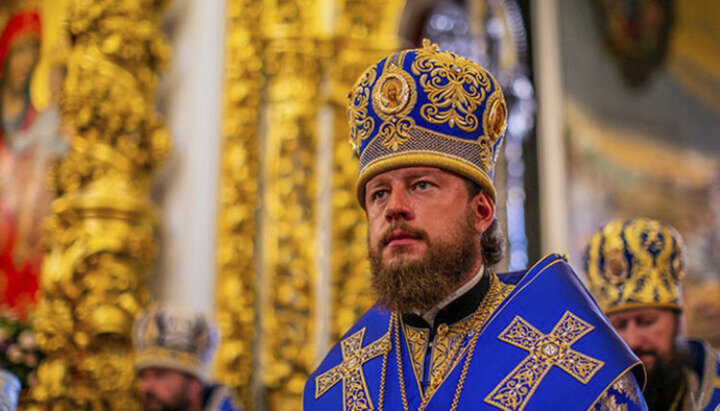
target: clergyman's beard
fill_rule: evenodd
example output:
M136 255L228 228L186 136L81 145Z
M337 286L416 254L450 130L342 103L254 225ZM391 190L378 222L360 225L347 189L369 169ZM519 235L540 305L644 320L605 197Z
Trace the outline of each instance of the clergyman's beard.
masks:
M182 392L180 395L169 402L165 402L161 400L153 394L148 394L145 399L145 411L187 411L190 407L186 392Z
M653 352L648 352L644 354L655 354L655 360L653 368L648 373L648 377L646 387L643 394L649 409L655 411L670 410L673 403L677 409L682 409L682 402L675 404L680 390L687 390L686 377L684 373L685 367L685 355L682 351L676 347L671 357L666 359Z
M186 378L178 391L173 396L173 397L166 401L162 400L153 393L149 392L145 394L143 399L145 411L186 411L190 409L189 386L189 378Z
M461 282L474 267L480 253L476 240L478 235L472 224L472 215L468 212L467 217L461 221L457 234L452 241L430 241L427 232L408 226L404 221L394 225L374 244L368 244L369 258L373 275L372 280L372 289L378 305L386 309L401 313L424 312L434 307L461 286ZM392 231L399 229L420 238L428 245L426 255L419 259L405 260L391 264L385 264L382 259L382 252Z

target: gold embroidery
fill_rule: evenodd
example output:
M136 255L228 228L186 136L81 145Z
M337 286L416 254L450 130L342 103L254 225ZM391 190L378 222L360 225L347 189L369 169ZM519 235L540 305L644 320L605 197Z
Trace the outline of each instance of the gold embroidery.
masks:
M363 328L341 342L341 346L343 361L338 365L316 377L316 389L315 398L317 399L338 382L343 380L343 410L349 411L362 410L374 410L362 369L364 363L386 353L390 350L390 335L387 333L364 348L361 348L363 338L366 328Z
M616 382L612 385L612 389L616 391L620 394L625 396L634 404L639 405L641 402L635 382L631 372L627 372Z
M389 62L373 89L372 96L373 106L378 116L384 120L379 128L378 137L382 138L382 145L386 148L397 151L401 145L411 138L410 131L415 124L414 120L406 115L416 106L417 94L415 82L411 75L394 63Z
M650 306L677 308L681 305L680 281L684 275L684 265L682 255L682 239L676 230L657 221L646 219L637 219L628 221L618 220L610 222L592 236L587 251L587 271L589 284L602 309L607 313L638 306Z
M633 296L641 301L670 301L677 300L679 294L678 285L682 271L666 263L672 260L677 265L682 259L672 257L676 247L672 237L668 231L663 229L662 225L658 222L649 220L640 220L633 224L625 226L627 247L634 257L630 276L634 284L641 287L624 287L634 293ZM648 267L653 267L657 272L647 270ZM665 262L665 264L658 264L658 262Z
M528 351L529 355L507 376L495 388L485 399L486 402L507 411L522 410L526 405L541 382L553 366L557 366L585 385L602 366L604 362L572 350L571 346L582 337L595 328L567 310L560 320L548 334L544 334L517 315L507 328L499 335L498 339Z
M378 136L383 138L382 145L386 148L392 149L393 151L397 151L400 145L407 141L411 136L409 133L410 129L414 126L414 119L407 117L405 117L398 120L394 118L385 122L380 126Z
M361 142L370 136L374 128L375 123L373 118L368 115L368 105L370 98L370 87L375 80L376 76L376 70L375 66L370 66L360 77L353 88L349 96L348 115L348 124L350 132L350 142L354 150L358 155Z
M488 74L476 64L467 59L446 51L439 51L438 46L427 41L423 41L423 48L418 49L416 58L412 65L413 74L420 76L420 83L427 95L430 102L421 107L420 114L427 121L437 124L448 123L450 127L458 126L462 130L469 132L475 131L478 126L478 120L474 112L485 100L492 87L492 81Z
M627 411L628 409L627 404L618 404L617 401L616 395L607 392L603 394L603 395L600 401L599 401L595 410L600 411Z
M422 380L424 372L424 364L425 354L429 337L429 329L410 327L412 326L405 326L405 333L407 344L416 378L418 382Z
M439 367L431 364L431 368L441 369L445 370L438 374L435 381L423 395L423 400L417 411L424 411L433 395L452 371L461 361L465 357L466 359L456 391L454 400L450 410L456 410L459 398L459 394L462 389L474 348L476 342L482 328L490 316L495 312L498 307L510 294L515 289L513 285L506 284L500 281L497 276L493 274L490 278L490 287L488 292L479 307L471 317L467 320L463 320L466 324L465 329L473 332L469 335L472 337L466 349L462 350L460 354L455 356L455 361L445 362L445 366ZM399 378L404 405L407 401L402 374L402 364L398 359ZM448 327L447 334L453 332L449 329L453 327ZM399 349L396 354L399 359L400 357ZM403 409L408 409L406 404Z
M394 63L389 62L373 89L373 106L376 112L381 118L386 119L391 115L395 115L399 117L407 115L413 108L417 99L417 93L415 87L415 82L412 76Z
M483 324L477 323L478 317L473 315L467 318L450 325L443 334L439 329L433 344L429 374L430 374L430 385L427 391L430 395L438 388L443 380L461 359L468 345L465 337L473 330L478 330Z
M498 89L491 94L486 105L486 109L483 114L483 120L484 134L493 144L499 140L505 132L507 115L507 110L502 91Z

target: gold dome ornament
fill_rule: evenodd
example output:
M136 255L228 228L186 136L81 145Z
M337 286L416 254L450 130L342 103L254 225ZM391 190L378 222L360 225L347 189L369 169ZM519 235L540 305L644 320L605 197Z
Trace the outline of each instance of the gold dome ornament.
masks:
M644 218L629 220L618 220L610 222L592 235L585 254L585 268L590 289L601 307L606 314L641 307L657 307L682 310L681 280L684 276L684 255L682 238L675 228L658 221Z

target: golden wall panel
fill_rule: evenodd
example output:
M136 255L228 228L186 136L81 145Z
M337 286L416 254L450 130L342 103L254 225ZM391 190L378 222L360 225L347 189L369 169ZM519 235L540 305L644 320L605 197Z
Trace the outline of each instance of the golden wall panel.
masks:
M47 250L43 265L41 284L42 295L34 325L39 346L48 356L38 369L38 386L31 391L32 409L138 409L140 404L133 388L132 349L131 331L134 319L150 298L145 284L157 247L154 233L157 221L156 211L149 201L149 189L152 172L169 152L169 136L154 111L154 94L157 72L169 59L169 49L160 30L159 16L164 2L145 0L107 0L91 2L78 0L69 3L67 28L73 40L60 107L71 134L70 152L52 175L52 185L58 197L53 204L53 214L47 221Z
M256 299L255 262L256 215L259 199L258 187L260 164L259 132L258 127L262 90L264 79L262 72L262 35L260 22L262 3L256 0L228 0L226 8L226 26L224 88L224 111L222 129L222 142L219 203L217 265L218 269L217 302L217 319L222 338L216 361L216 375L220 381L235 389L246 409L252 409L252 387L254 370L258 363L253 360L254 345L256 340L255 323Z
M399 48L397 32L404 1L265 0L261 1L228 0L227 13L225 99L219 227L219 249L218 316L223 337L216 373L221 380L240 390L242 399L249 405L252 381L259 382L261 392L267 393L267 404L255 404L255 408L298 409L306 378L316 364L317 345L338 337L373 303L369 293L369 271L366 260L364 214L353 197L357 168L349 146L345 112L347 93L362 69ZM319 108L329 100L333 108L332 195L332 243L330 301L318 301L318 283L323 277L318 271L319 220L316 208L319 177L318 122ZM330 316L330 335L320 335L316 317ZM257 203L261 204L257 227L254 219ZM325 10L332 5L339 14ZM322 13L332 21L320 21ZM253 332L253 324L258 324L260 332ZM253 348L260 358L252 360Z
M270 408L288 407L298 410L305 381L313 365L315 341L314 325L317 265L316 245L317 231L316 204L317 184L317 122L321 73L319 49L316 35L318 6L316 1L288 0L266 0L264 4L263 26L265 30L266 46L264 52L268 102L264 154L264 183L262 251L263 255L262 286L265 291L261 314L261 359L263 384L268 388Z

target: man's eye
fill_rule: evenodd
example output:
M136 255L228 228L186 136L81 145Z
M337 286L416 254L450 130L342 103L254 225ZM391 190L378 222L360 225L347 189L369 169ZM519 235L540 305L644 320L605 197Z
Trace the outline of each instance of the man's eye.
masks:
M430 188L430 183L429 183L425 181L420 181L415 184L415 188L421 190L425 190L429 188Z
M616 330L621 331L625 329L627 325L627 321L623 321L625 320L621 321L611 321L611 323Z
M387 191L385 190L379 190L372 193L371 194L371 201L375 201L379 200L383 198L387 195Z

